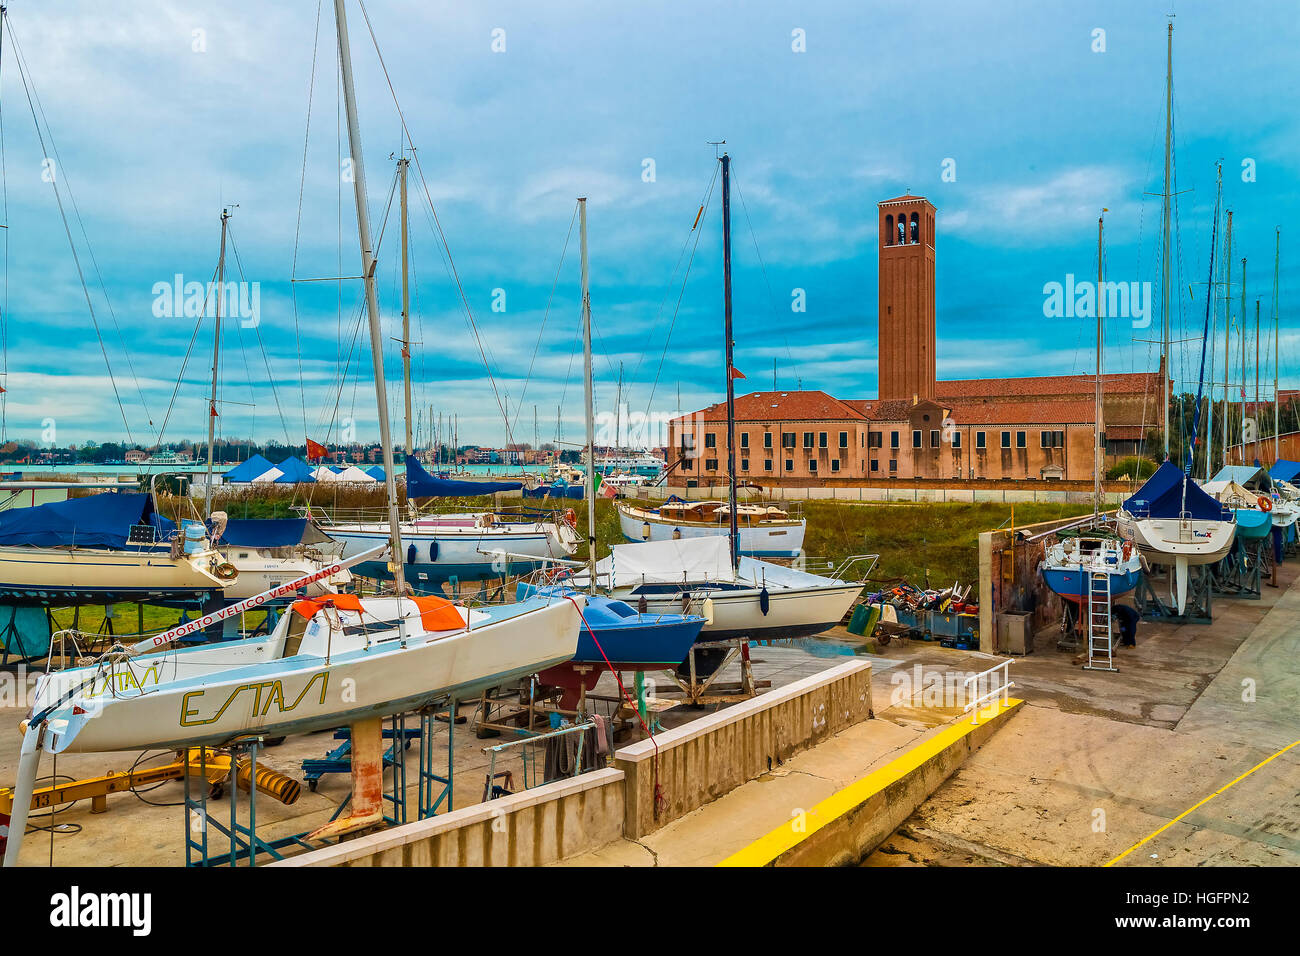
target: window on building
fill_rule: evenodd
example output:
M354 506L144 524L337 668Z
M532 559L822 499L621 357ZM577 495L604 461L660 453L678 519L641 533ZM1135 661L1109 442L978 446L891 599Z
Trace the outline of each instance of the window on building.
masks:
M695 446L695 436L691 433L682 433L680 440L680 446L683 451L687 451L694 450Z
M770 449L773 447L772 443L773 437L771 432L765 432L763 438L764 436L764 441L763 445L765 449Z
M873 472L878 472L879 468L879 461L874 459L870 462L870 470Z
M1044 430L1040 432L1040 447L1047 448L1052 447L1052 431Z
M887 245L892 245L894 241L894 218L891 213L886 218L885 241Z
M849 444L849 433L846 431L841 431L839 437L839 448L847 448Z
M930 448L936 448L940 447L940 432L937 428L930 431Z
M976 449L986 449L986 432L982 431L976 431Z
M891 473L897 471L897 459L889 459L889 470Z
M714 458L715 459L706 459L705 464L705 470L715 471L718 470L718 459Z
M808 471L811 473L817 473L817 461L814 459L808 459Z
M765 459L764 466L764 470L767 472L771 472L773 469L773 460L769 458Z
M838 472L840 469L840 462L838 458L831 460L831 472Z
M740 446L743 450L749 448L749 432L742 432L740 435Z
M818 436L818 447L823 449L828 447L828 432L820 432Z
M705 448L716 448L716 433L708 432L705 435Z
M918 449L922 447L922 432L919 428L912 431L912 446L914 449Z
M1027 433L1024 431L1016 431L1016 448L1027 448Z
M900 446L900 432L896 430L891 432L891 438L890 445L891 449L898 449Z
M1054 437L1054 447L1064 447L1065 439L1065 432L1062 430L1058 430L1053 433Z
M786 458L785 461L785 471L789 472L793 470L793 460Z
M794 448L796 445L796 433L792 432L788 433L782 432L782 448Z
M681 469L685 471L686 470L693 470L693 459L689 458L683 458L681 461Z
M883 432L877 431L870 431L867 436L867 448L880 448L883 444Z
M803 432L803 448L810 448L814 447L814 432Z
M1001 448L1011 448L1011 434L1008 430L1001 433Z
M919 242L919 218L917 213L912 213L910 223L911 229L910 236L910 240L913 244Z
M953 431L952 446L955 449L961 449L961 433L958 431Z
M742 458L741 460L740 467L742 471L749 471L749 458Z

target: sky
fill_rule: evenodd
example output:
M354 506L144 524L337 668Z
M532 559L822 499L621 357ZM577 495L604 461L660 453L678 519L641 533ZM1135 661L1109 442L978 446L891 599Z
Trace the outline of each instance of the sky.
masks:
M910 191L937 205L937 361L939 378L1089 372L1096 358L1093 319L1044 315L1045 284L1096 276L1096 220L1106 206L1105 278L1159 285L1166 28L1174 12L1174 370L1180 389L1197 384L1218 161L1222 161L1224 206L1233 209L1233 298L1245 256L1252 392L1255 297L1269 325L1276 228L1297 220L1297 21L1269 3L856 2L429 2L370 0L365 9L350 0L348 12L372 231L381 238L376 272L395 436L401 434L400 265L394 179L404 120L416 157L409 176L413 395L417 444L432 441L431 419L457 417L461 443L581 441L583 423L576 196L587 196L597 412L610 421L621 367L627 411L657 422L724 397L720 209L715 141L731 154L736 358L747 391L776 387L822 389L844 399L876 394L876 203ZM45 444L126 439L143 446L206 435L215 319L170 314L175 281L207 283L217 268L223 207L231 211L226 280L244 283L246 307L223 319L217 434L231 440L373 439L379 434L353 201L339 93L332 3L134 0L128 4L10 0L0 60L3 143L3 437ZM1283 230L1278 301L1282 387L1300 387L1300 237ZM1108 371L1154 368L1159 320L1143 330L1119 316L1106 321ZM1264 380L1271 383L1272 345L1264 343Z

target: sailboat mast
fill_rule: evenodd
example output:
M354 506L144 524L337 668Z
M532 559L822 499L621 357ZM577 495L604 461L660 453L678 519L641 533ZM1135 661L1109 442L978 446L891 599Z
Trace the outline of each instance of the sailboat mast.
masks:
M587 463L586 474L586 489L588 525L587 541L588 547L588 583L594 588L596 579L595 461L594 454L594 394L592 360L592 337L589 286L587 235L587 214L586 197L579 197L580 233L581 290L584 350L584 385Z
M1172 152L1172 48L1173 26L1172 22L1168 24L1167 43L1166 116L1164 170L1164 183L1162 199L1162 362L1164 375L1161 382L1162 392L1162 429L1164 436L1164 450L1165 460L1169 459L1170 443L1169 396L1171 379L1170 368L1170 320L1169 297L1171 285L1171 260L1169 247L1171 224L1171 200L1170 187Z
M1223 421L1222 464L1225 468L1228 464L1229 441L1230 375L1229 368L1231 349L1231 274L1232 252L1232 227L1233 211L1228 209L1227 217L1226 252L1224 262L1226 283L1224 292L1225 314L1224 377L1224 406L1222 412ZM1207 477L1210 470L1207 463Z
M405 427L405 450L407 455L412 455L414 451L412 431L412 392L411 373L408 240L407 174L410 160L403 156L399 161L401 232L402 297L402 334L401 351L403 363Z
M340 69L344 96L355 201L376 393L381 449L383 461L392 554L391 558L396 594L405 593L404 558L402 550L398 503L386 389L382 331L375 282L376 263L371 242L362 151L353 79L344 0L334 0ZM404 620L399 613L398 623L401 642L406 643L406 630Z
M1245 464L1246 406L1246 339L1245 335L1246 309L1246 260L1244 256L1241 260L1241 289L1239 323L1240 368L1239 372L1242 378L1240 389L1241 399L1241 464Z
M221 308L224 295L224 269L227 232L228 210L223 209L221 216L221 236L215 295L215 318L214 341L208 429L204 515L211 517L213 470L213 450L217 412L216 407L218 382L221 333Z
M1105 208L1098 220L1098 236L1097 325L1096 378L1096 389L1094 419L1094 523L1099 520L1101 507L1102 487L1102 468L1104 461L1102 449L1102 429L1103 397L1102 372L1104 300L1103 295L1103 223Z
M1275 229L1275 264L1272 302L1274 325L1274 465L1280 460L1280 407L1278 390L1279 386L1280 346L1280 320L1278 298L1279 283L1278 275L1280 252L1280 226Z
M725 358L727 412L727 450L729 489L729 541L733 571L739 567L738 538L737 492L735 460L735 418L734 395L732 305L730 222L730 157L725 152L720 158L722 174L723 267Z

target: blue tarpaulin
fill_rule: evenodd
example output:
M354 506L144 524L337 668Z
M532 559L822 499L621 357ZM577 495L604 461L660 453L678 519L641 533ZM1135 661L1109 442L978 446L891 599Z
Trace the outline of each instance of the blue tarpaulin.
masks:
M1171 462L1164 462L1134 495L1126 500L1123 505L1125 510L1139 518L1178 518L1183 511L1188 512L1191 518L1202 520L1232 520L1232 511L1212 497L1192 480L1187 480L1184 499L1184 472Z
M379 481L384 481L386 477L384 470L381 466L375 465L365 470L367 474Z
M233 546L269 548L294 546L302 542L308 522L306 518L298 519L229 519L218 543Z
M0 545L44 547L76 546L80 547L120 549L125 547L132 525L152 524L161 539L168 537L177 527L172 521L154 512L152 497L146 494L115 492L106 492L27 508L13 508L0 512Z
M274 467L271 462L258 453L244 462L227 471L223 477L223 482L247 483L260 476Z
M584 499L584 484L562 484L548 485L542 484L533 489L523 489L523 496L529 498L563 498L579 500Z
M292 456L274 466L282 472L281 476L275 479L275 483L288 483L311 482L315 481L312 468L295 457Z
M1251 491L1257 488L1268 489L1272 486L1268 476L1259 465L1239 465L1225 466L1209 480L1216 482L1234 481Z
M437 478L429 474L414 456L407 455L405 460L407 494L409 498L486 495L500 492L518 490L523 487L521 482L465 481L461 480Z
M1297 476L1300 475L1300 462L1291 461L1282 459L1276 462L1269 471L1270 477L1288 482L1294 482Z

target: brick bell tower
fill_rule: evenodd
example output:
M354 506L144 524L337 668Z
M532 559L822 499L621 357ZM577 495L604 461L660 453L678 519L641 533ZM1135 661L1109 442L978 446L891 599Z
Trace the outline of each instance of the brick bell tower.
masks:
M935 396L935 207L924 197L907 195L878 203L879 229L879 273L878 354L879 398L883 400L933 400Z

